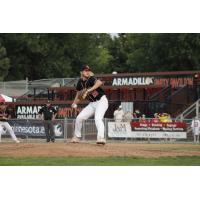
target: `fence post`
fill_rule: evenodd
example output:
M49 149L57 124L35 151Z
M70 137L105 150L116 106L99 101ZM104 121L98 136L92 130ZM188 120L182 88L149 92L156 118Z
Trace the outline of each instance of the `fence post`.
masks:
M66 79L62 78L62 86L66 85L65 84L65 80Z
M196 116L199 117L199 99L196 103Z
M26 77L26 83L25 88L27 94L28 91L28 77Z
M105 140L107 140L108 136L107 138L108 130L107 118L104 118L104 122L105 130L104 135L105 133Z
M180 119L182 123L183 120L183 114L181 114Z
M28 134L26 134L26 142L28 142ZM26 122L28 125L30 123L28 119L27 118Z
M82 138L84 142L85 140L85 134L86 130L85 125L86 120L83 121L82 130Z
M64 141L67 142L67 121L68 121L66 117L64 119L64 131L63 129L64 133Z

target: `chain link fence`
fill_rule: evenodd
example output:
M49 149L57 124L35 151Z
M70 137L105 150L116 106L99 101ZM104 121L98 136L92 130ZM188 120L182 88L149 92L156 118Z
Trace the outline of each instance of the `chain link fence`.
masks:
M18 97L22 95L28 91L28 80L23 80L19 81L12 81L4 82L0 82L0 94L4 94L5 95L14 97Z

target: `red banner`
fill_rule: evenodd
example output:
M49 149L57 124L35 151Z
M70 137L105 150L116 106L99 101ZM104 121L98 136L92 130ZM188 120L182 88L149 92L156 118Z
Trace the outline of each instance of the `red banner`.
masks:
M138 122L132 122L131 125L132 131L163 131L186 131L187 126L185 122L170 122L162 123L164 122L154 123L148 122L144 123Z

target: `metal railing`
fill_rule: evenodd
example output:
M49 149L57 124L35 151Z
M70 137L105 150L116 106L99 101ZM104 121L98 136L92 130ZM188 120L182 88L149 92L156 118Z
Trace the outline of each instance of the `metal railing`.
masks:
M183 85L183 86L179 88L175 91L169 96L166 98L166 101L170 101L174 98L173 97L177 96L182 93L185 92L187 92L188 86L187 85Z
M22 80L18 81L12 81L4 82L0 82L0 93L3 94L7 95L8 96L17 97L22 95L28 91L28 80Z
M200 101L200 99L198 99L195 103L190 106L178 116L177 115L176 120L183 120L189 116L189 115L193 115L191 117L197 116L198 118L199 116Z
M166 86L168 87L165 87L151 96L150 95L149 100L159 101L160 99L164 100L167 95L168 97L171 92L171 86Z

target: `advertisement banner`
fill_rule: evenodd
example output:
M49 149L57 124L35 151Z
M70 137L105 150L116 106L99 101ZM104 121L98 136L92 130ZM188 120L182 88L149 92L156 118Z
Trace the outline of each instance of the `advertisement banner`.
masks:
M186 123L182 122L171 122L161 123L163 122L158 123L154 123L148 122L144 123L136 122L131 122L131 125L132 131L156 131L154 132L159 131L171 131L175 132L179 131L179 132L181 131L186 132Z
M39 115L38 113L39 111L44 105L16 105L16 113L17 119L38 119ZM71 108L71 104L61 104L57 105L52 105L57 111L57 117L58 119L71 118L75 118L80 112L85 105L80 104L78 108L76 110Z
M193 85L193 76L189 76L185 75L187 76L177 77L173 76L167 77L155 77L157 76L149 77L115 77L110 84L108 83L105 85L120 86L150 86L152 85L160 87L167 86L171 86L172 88L176 88L180 87L184 85Z
M143 124L138 123L140 122L127 123L129 122L108 122L108 137L115 138L168 138L181 139L185 139L187 138L186 129L186 124L181 122L177 123L158 123L157 126L154 123L153 127L148 124L149 123ZM136 126L134 128L134 125L138 125Z
M16 136L41 137L45 137L45 130L43 121L37 120L9 120L9 123L13 129ZM57 120L53 122L52 122L54 127L55 137L58 138L64 138L64 121L62 120ZM9 135L7 132L6 135Z

